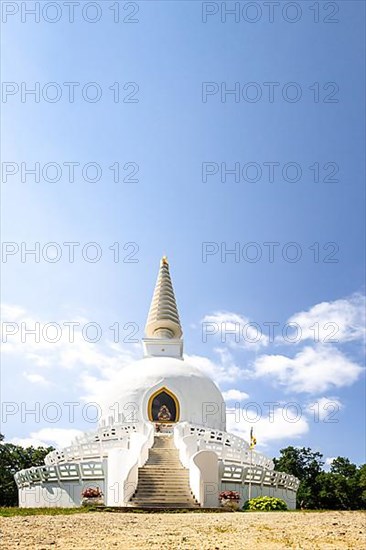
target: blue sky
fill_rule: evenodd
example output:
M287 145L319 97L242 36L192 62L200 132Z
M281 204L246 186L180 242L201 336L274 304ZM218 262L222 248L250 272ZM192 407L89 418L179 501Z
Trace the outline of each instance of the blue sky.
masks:
M137 344L122 341L111 348L112 324L120 323L122 340L129 334L128 322L138 326L137 338L141 339L161 255L168 254L184 331L186 353L216 379L223 391L241 390L242 407L248 402L277 402L280 417L287 402L297 402L303 411L300 422L268 423L264 415L257 427L259 445L271 456L288 444L311 446L329 457L346 455L356 462L364 461L364 395L362 314L364 289L364 3L350 1L333 3L340 10L334 15L325 1L319 3L319 23L314 22L313 2L296 2L298 12L287 11L282 1L271 24L264 3L258 1L262 15L255 24L244 20L256 16L241 3L238 23L232 16L223 21L219 3L148 1L121 5L121 21L114 23L111 1L98 2L101 18L95 24L84 21L80 6L71 24L64 4L59 2L61 19L49 24L54 12L41 13L39 24L20 10L2 21L2 79L8 90L40 85L39 103L29 94L23 103L19 92L2 96L3 172L2 240L7 244L2 256L4 321L20 323L78 321L99 323L103 335L97 344L85 342L79 333L75 344L20 342L20 332L3 345L2 401L20 403L77 401L97 395L98 379L113 378L113 371L141 353ZM13 413L1 427L8 440L66 441L66 429L90 429L80 414L71 426L65 414L54 424ZM251 321L259 324L264 334L258 344L221 338L222 326L240 328ZM337 342L315 341L308 333L313 323L337 323ZM309 406L336 403L336 422L314 422ZM291 318L302 325L302 339L294 345L283 341L281 330ZM42 168L50 162L62 167L60 180L53 183L42 178ZM85 101L80 90L93 81L103 93L99 102ZM103 175L94 184L81 176L86 163L97 163ZM84 260L81 249L94 241L103 255L96 263ZM45 244L57 242L62 258L54 263L41 256ZM136 182L114 182L111 166L120 163L122 179L137 166ZM133 103L115 102L111 86L118 81L122 98L139 87ZM270 344L264 336L268 321L280 323L276 341ZM21 163L40 166L40 182L22 172ZM202 322L216 323L217 334L202 342ZM40 261L21 256L22 247L32 248L40 242ZM222 177L221 166L240 168L239 182L231 175ZM46 85L55 82L62 95L57 103L46 100L57 90ZM69 262L66 242L76 242L74 263ZM75 102L69 102L66 82L75 82ZM75 180L71 183L65 163L76 162ZM267 242L277 243L273 262L269 261ZM202 179L203 162L218 172ZM268 163L276 163L274 182L268 180ZM245 435L249 427L243 422L230 427ZM110 246L119 242L120 258L116 263ZM239 246L240 258L220 253ZM260 166L259 181L245 181L242 170L251 179ZM211 242L216 253L205 257L206 244ZM136 8L135 23L122 22ZM202 98L208 81L215 93ZM219 8L204 24L202 14ZM263 254L257 262L249 261L255 250ZM236 87L240 96L220 94ZM274 99L269 101L269 82L273 82ZM302 254L298 262L290 262L294 252ZM263 94L257 102L250 101L254 92ZM290 101L295 92L301 94L299 101ZM320 182L313 181L318 165Z

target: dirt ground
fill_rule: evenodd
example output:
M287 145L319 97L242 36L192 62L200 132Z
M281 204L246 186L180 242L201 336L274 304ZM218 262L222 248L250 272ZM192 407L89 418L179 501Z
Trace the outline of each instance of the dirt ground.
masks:
M175 514L157 513L151 514L98 512L85 514L49 516L36 516L0 518L0 547L4 550L24 549L47 550L51 549L70 550L97 550L120 549L126 550L145 549L184 550L189 549L200 550L249 549L262 550L291 548L309 550L322 549L366 549L365 525L366 521L366 512L323 512L219 513L185 513Z

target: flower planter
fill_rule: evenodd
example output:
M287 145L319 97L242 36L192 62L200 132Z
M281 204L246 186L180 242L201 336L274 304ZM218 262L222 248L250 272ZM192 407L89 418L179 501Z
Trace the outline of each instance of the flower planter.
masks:
M221 507L222 507L228 510L235 511L239 510L240 507L239 500L231 499L221 499Z
M97 506L104 505L103 493L99 487L89 487L84 489L81 495L82 499L81 502L82 506Z
M237 511L240 507L240 496L239 492L230 490L225 490L227 491L222 491L219 495L219 499L221 506L222 507L228 510L235 511Z
M104 501L102 497L84 497L81 502L82 506L99 506L104 505Z

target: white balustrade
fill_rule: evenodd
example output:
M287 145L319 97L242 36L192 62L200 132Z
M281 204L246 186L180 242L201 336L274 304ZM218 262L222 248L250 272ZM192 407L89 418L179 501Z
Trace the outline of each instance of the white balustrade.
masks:
M125 471L126 479L130 485L135 486L136 468L144 465L148 457L149 450L153 444L155 434L153 425L149 423L127 423L110 426L101 426L96 432L79 437L68 447L50 452L45 459L45 466L30 468L16 473L14 477L19 488L49 482L58 482L67 480L102 479L106 477L103 462L109 455L111 451L120 450L122 455L129 458L130 470ZM220 465L219 472L220 482L224 483L257 484L296 491L300 481L291 475L275 471L273 461L249 448L248 443L234 435L225 432L191 424L186 422L176 424L174 428L174 442L179 451L180 462L187 468L192 469L192 457L201 451L211 451L217 456Z
M101 462L85 462L69 464L70 463L47 466L43 466L31 468L17 472L14 477L18 487L20 488L37 483L58 482L63 481L84 480L93 479L102 479L105 477L103 463Z
M99 462L82 462L81 464L80 462L81 475L82 479L103 479L104 477L104 473L103 464Z
M244 484L249 483L286 488L296 492L300 481L292 475L275 471L273 461L262 454L250 449L249 444L237 436L225 432L191 424L185 422L177 425L174 430L174 442L179 451L180 460L184 466L190 468L190 458L198 451L208 450L216 453L221 462L220 473L221 481Z
M148 434L152 430L151 426L143 423L125 423L123 424L115 424L111 426L100 426L96 432L86 433L75 439L71 445L61 450L56 450L49 453L45 458L45 465L51 465L66 462L82 460L92 458L97 458L101 459L107 455L108 451L112 448L127 448L129 443L129 439L131 435L137 433Z
M232 434L200 426L190 424L186 422L176 425L174 432L174 440L177 447L180 448L182 439L188 436L194 436L197 442L197 446L196 450L213 450L222 460L230 462L237 462L241 464L254 464L270 470L274 468L273 461L262 454L250 449L248 443L242 439Z
M79 465L76 463L63 463L65 464L60 464L56 466L58 473L59 479L61 480L66 479L71 480L80 478L80 472Z
M137 424L128 423L119 425L115 424L111 427L101 427L94 433L87 433L75 439L71 445L63 449L50 452L45 458L45 466L29 468L16 473L14 477L19 488L35 484L56 481L92 479L103 479L105 475L102 460L107 457L110 450L115 449L122 449L134 457L139 466L143 465L148 457L149 448L153 445L154 437L154 430L152 424Z

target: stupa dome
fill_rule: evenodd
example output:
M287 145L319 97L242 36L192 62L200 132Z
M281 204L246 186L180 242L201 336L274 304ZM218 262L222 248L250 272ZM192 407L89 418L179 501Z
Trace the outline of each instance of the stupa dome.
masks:
M221 393L216 384L196 367L185 360L172 357L152 356L146 357L123 368L114 382L107 397L109 402L102 405L101 424L108 425L114 422L134 421L143 422L157 420L156 416L159 412L159 395L165 394L162 402L167 403L171 417L166 419L175 422L187 422L225 431L225 403Z

